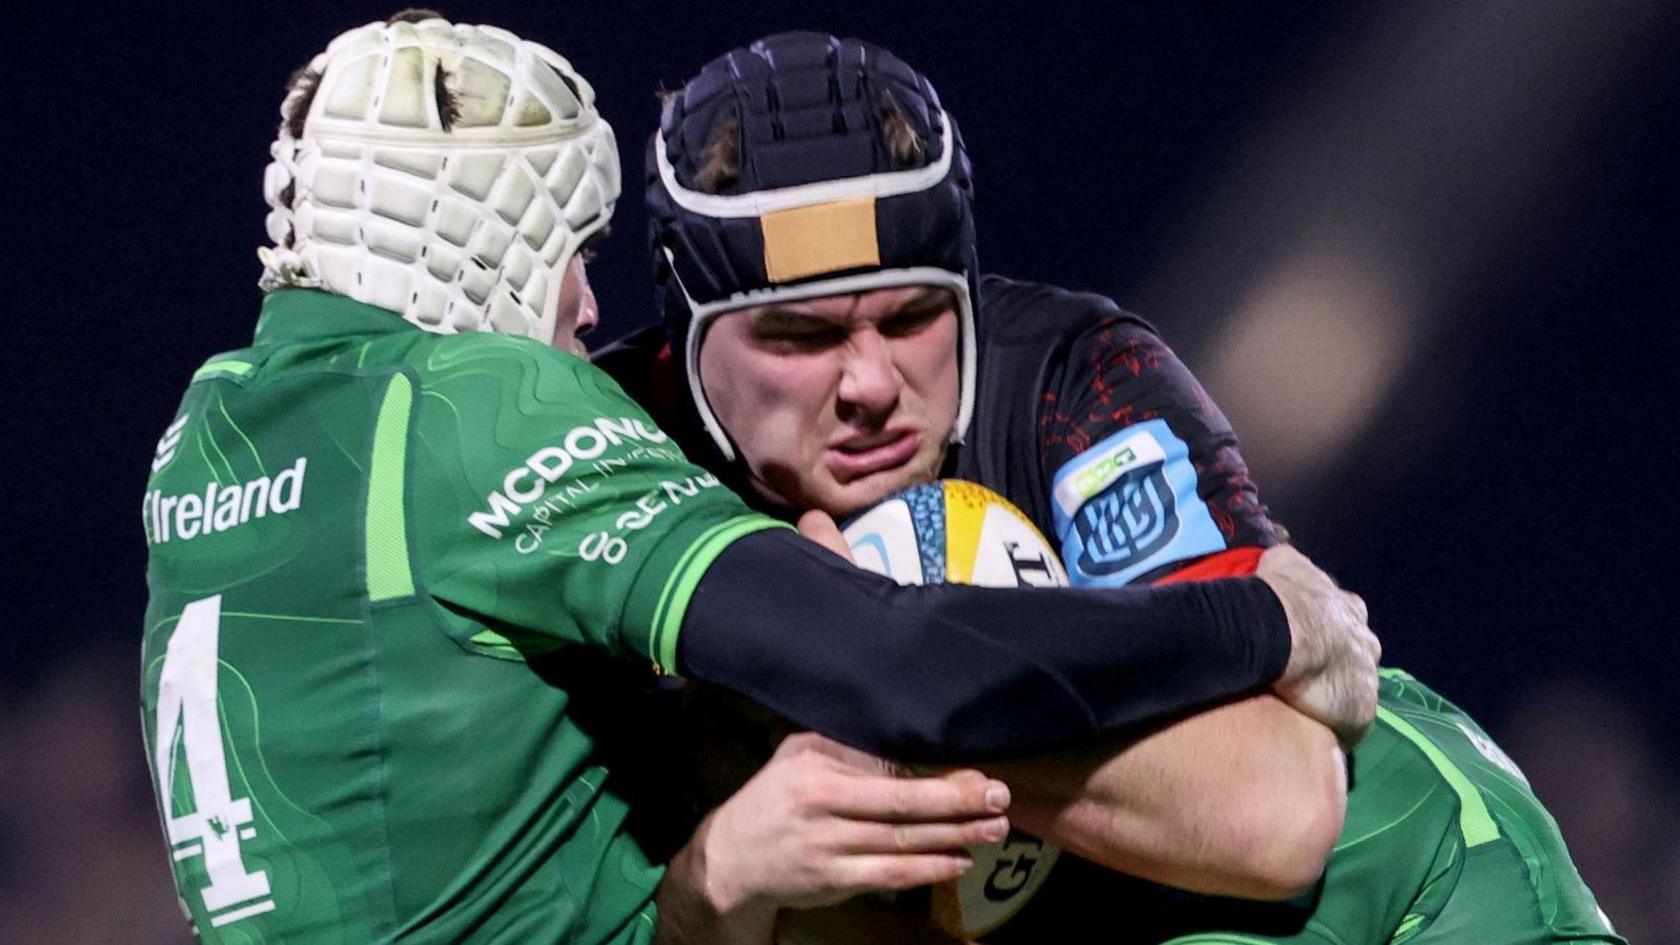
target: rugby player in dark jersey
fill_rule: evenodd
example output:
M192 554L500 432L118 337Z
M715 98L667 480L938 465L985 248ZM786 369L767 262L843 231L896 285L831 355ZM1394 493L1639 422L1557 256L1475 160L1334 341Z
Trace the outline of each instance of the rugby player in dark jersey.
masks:
M1094 587L1250 573L1262 550L1279 543L1226 420L1150 325L1097 297L977 273L966 159L952 122L923 78L883 49L817 34L781 34L720 57L669 100L647 156L653 251L669 346L635 340L601 360L646 401L664 402L689 451L771 510L853 514L901 487L944 475L976 480L1009 497L1057 542L1075 584ZM988 940L1064 941L1101 923L1107 937L1141 941L1451 942L1469 939L1619 941L1574 870L1555 827L1517 769L1467 716L1409 676L1394 671L1385 680L1377 728L1345 760L1329 732L1266 694L1224 705L1103 751L986 766L1013 787L1012 820L1085 858L1064 857L1040 893ZM1334 850L1293 841L1322 828L1325 809L1341 829L1344 786L1347 820ZM705 879L680 863L671 883ZM880 926L857 926L853 939L880 937ZM827 530L820 516L806 516L809 533ZM749 858L758 852L744 844L723 854ZM1289 898L1267 905L1234 897Z

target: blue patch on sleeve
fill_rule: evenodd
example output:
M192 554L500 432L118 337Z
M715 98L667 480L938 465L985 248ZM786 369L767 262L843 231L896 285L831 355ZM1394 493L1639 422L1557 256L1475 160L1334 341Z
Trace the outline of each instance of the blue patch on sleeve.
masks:
M1074 586L1118 586L1158 567L1225 549L1227 544L1197 492L1198 478L1186 444L1172 433L1164 420L1157 419L1127 427L1076 456L1054 474L1051 501L1054 525L1070 580Z

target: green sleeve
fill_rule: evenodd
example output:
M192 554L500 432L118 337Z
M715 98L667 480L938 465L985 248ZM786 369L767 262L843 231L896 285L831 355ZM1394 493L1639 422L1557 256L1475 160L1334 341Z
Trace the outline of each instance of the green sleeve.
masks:
M677 633L694 587L710 563L733 539L781 523L751 512L710 474L688 462L669 437L604 374L580 359L528 341L484 335L442 339L416 371L420 389L415 409L412 515L416 525L419 566L425 591L452 612L469 616L523 651L573 644L597 645L619 655L650 659L674 672Z

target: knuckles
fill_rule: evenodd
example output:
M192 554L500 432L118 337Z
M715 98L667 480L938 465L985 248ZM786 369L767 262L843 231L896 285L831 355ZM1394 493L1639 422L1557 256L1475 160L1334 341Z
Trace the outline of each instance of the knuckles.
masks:
M789 803L794 811L807 816L819 814L834 809L839 798L839 792L831 777L827 773L814 770L794 771L786 792Z

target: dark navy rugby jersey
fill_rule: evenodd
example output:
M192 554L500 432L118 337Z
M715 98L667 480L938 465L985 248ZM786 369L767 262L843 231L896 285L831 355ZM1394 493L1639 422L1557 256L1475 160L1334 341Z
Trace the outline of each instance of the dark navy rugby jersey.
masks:
M987 275L981 282L979 375L974 419L965 442L952 449L944 474L983 483L1018 504L1059 546L1076 584L1116 585L1151 579L1186 561L1236 546L1272 546L1277 540L1227 419L1152 326L1099 295Z

